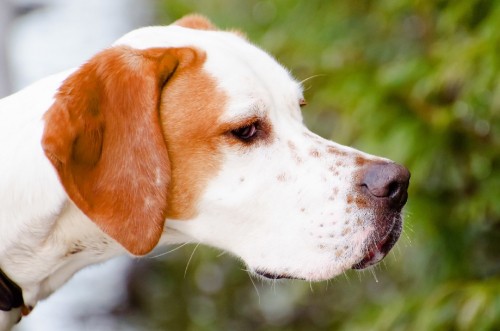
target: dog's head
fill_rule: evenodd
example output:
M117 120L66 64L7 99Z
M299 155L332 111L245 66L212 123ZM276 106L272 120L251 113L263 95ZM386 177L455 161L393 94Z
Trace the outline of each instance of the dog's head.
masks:
M406 169L387 160L369 155L324 139L310 132L302 122L301 108L305 103L301 85L268 54L251 44L238 33L219 31L203 17L189 16L168 27L149 27L133 31L117 41L113 47L98 54L69 77L62 85L51 108L45 116L46 125L42 144L71 200L105 232L134 255L146 254L155 247L163 234L224 249L242 258L252 271L269 278L295 278L318 280L330 278L349 268L363 268L382 260L401 234L401 210L406 201L409 174Z

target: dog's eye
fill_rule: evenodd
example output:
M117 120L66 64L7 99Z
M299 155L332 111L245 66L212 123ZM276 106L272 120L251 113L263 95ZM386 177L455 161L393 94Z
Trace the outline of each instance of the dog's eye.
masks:
M231 131L232 134L237 138L245 142L247 142L251 140L255 137L258 131L258 124L259 123L255 122L250 124Z

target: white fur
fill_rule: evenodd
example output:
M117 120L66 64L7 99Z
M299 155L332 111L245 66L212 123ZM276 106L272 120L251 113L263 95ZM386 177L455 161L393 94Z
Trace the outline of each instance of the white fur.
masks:
M365 255L365 242L373 231L373 213L360 211L346 212L346 197L354 188L355 155L370 156L323 139L309 132L303 125L299 105L302 94L301 86L269 55L232 33L216 31L200 31L173 26L144 28L129 33L114 44L143 49L151 47L192 46L205 50L208 56L204 69L216 79L218 85L229 97L229 103L220 122L230 122L257 115L269 119L273 126L274 142L246 149L224 146L222 168L203 193L198 205L198 216L188 221L167 220L165 233L160 244L168 244L189 241L202 243L225 249L241 258L250 270L258 270L312 280L328 279L349 268ZM58 87L71 70L42 80L16 94L0 101L0 267L22 287L26 304L34 306L37 302L51 294L81 268L125 252L123 248L96 227L68 198L52 166L43 153L40 143L44 125L42 117L53 101L53 97ZM9 313L0 312L0 330L8 329L20 314L17 310ZM347 152L344 156L327 153L328 146ZM79 244L86 249L78 254L67 254ZM311 150L320 153L315 157L310 156Z

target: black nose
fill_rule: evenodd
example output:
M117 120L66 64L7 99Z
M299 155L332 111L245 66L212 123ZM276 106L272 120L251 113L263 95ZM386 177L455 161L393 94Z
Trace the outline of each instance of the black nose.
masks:
M407 197L407 189L409 184L410 172L403 166L393 163L374 163L366 166L364 173L362 177L361 186L366 188L367 193L373 198L378 199L385 199L387 200L396 207L401 208L406 203Z

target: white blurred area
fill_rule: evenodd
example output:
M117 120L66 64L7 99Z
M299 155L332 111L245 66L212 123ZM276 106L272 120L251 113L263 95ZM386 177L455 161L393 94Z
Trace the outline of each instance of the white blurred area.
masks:
M154 0L0 0L0 97L18 90L43 77L81 64L98 51L106 47L123 34L135 28L152 24L154 16ZM132 262L129 257L120 257L98 266L92 266L79 272L62 288L46 300L39 303L31 314L23 319L13 330L17 331L68 331L91 330L96 331L135 330L110 314L124 299L127 274Z
M119 317L112 314L125 298L126 281L131 262L130 258L123 256L109 261L103 264L88 267L80 271L66 284L47 299L38 303L34 310L15 327L13 331L82 331L86 330L99 331L136 331L140 329L127 324L127 321L122 321Z
M98 51L108 46L119 37L132 29L153 23L153 1L142 0L0 0L11 4L11 7L25 9L36 8L31 12L12 20L9 26L6 40L7 48L7 61L14 90L21 88L34 81L50 74L79 65Z

